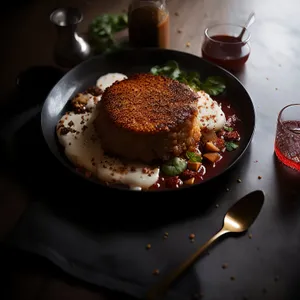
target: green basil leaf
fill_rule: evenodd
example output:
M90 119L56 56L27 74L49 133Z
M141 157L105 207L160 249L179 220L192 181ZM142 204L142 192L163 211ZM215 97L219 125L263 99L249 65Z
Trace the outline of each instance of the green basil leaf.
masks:
M203 90L208 94L211 96L216 96L223 92L224 90L225 89L216 86L212 86L214 85L204 83L201 88Z
M175 176L181 174L187 167L187 162L185 159L177 157L174 157L162 165L161 168L162 172L169 176Z
M196 91L203 90L208 94L212 96L215 96L223 92L226 88L225 81L222 77L218 76L211 76L207 78L203 83L201 80L199 72L193 72L195 71L187 72L180 69L178 64L176 61L172 60L166 62L166 64L160 66L158 65L151 68L150 72L155 75L160 75L168 77L176 80L187 85Z
M212 96L216 96L223 92L226 88L225 81L222 77L218 76L211 76L207 78L204 83L203 83L201 88L207 93Z
M202 159L201 155L200 155L194 152L188 151L186 153L186 157L187 157L189 161L194 162L202 162Z
M225 142L225 144L227 151L232 151L238 148L238 145L235 143L231 141L227 142Z
M222 87L225 88L225 81L223 77L219 76L211 76L209 77L204 81L213 85L217 85Z
M154 75L158 75L160 70L160 67L159 66L155 66L151 68L150 72Z
M223 128L224 130L229 132L233 131L233 128L231 127L224 126Z
M196 80L194 79L200 80L200 74L197 72L192 71L188 73L187 74L187 79L190 80Z
M168 61L165 65L161 66L158 65L151 68L150 72L155 75L160 75L172 78L173 79L177 79L181 76L181 72L176 61Z
M176 70L174 69L179 69L179 67L178 63L174 60L171 60L167 62L166 65L171 69Z

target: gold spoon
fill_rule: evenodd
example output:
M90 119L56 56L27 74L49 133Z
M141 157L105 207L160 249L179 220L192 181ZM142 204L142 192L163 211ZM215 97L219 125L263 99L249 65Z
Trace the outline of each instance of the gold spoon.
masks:
M246 195L238 201L229 209L224 218L223 225L222 229L218 232L209 240L201 247L190 257L185 261L176 269L170 274L166 277L157 285L150 289L146 296L146 300L157 300L161 298L167 291L170 285L191 266L192 266L203 252L215 241L220 237L225 234L230 232L235 233L240 233L246 231L252 224L258 215L261 209L264 202L264 194L261 190L257 190L250 193Z

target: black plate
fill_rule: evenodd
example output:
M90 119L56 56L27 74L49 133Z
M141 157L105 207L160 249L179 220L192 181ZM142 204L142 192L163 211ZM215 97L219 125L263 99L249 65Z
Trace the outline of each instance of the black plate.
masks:
M155 49L131 50L133 49L112 53L112 54L96 56L82 63L71 70L56 84L49 94L43 106L41 117L41 122L42 130L45 140L51 151L60 162L68 169L85 179L96 183L102 186L107 186L94 179L88 179L76 171L74 166L65 156L57 140L55 129L57 123L65 112L68 101L78 92L83 91L91 85L95 85L96 81L101 75L111 72L117 72L129 75L138 72L148 72L152 66L165 63L169 60L176 60L181 68L190 71L195 71L200 72L202 78L209 76L221 76L225 78L227 87L226 97L235 110L242 121L242 134L239 148L230 154L230 159L223 163L222 168L212 177L208 177L196 186L202 186L212 179L218 177L233 166L242 156L250 143L254 132L255 122L255 113L253 104L250 96L239 80L229 72L197 56L186 53L173 50Z

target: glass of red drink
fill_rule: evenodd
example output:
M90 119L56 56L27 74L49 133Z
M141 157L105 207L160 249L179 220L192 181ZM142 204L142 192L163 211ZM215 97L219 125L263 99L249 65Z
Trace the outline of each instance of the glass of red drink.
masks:
M277 125L275 143L275 153L278 159L284 164L296 170L300 171L300 103L298 104L291 104L284 107L279 113L277 121Z
M204 34L205 34L204 41L202 45L202 57L207 60L212 62L232 72L240 71L248 59L251 51L250 42L251 35L249 31L242 26L231 24L218 24L206 28ZM245 33L241 36L240 35L243 29Z

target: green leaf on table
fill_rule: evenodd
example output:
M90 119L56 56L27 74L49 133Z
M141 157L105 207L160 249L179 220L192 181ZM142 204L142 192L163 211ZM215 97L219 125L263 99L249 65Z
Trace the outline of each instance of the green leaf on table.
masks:
M96 53L103 52L109 52L116 49L120 47L114 38L114 34L127 28L128 26L128 19L127 14L105 14L95 17L89 26L89 37L92 47L95 49Z

